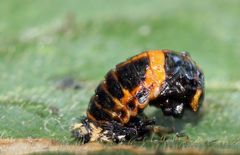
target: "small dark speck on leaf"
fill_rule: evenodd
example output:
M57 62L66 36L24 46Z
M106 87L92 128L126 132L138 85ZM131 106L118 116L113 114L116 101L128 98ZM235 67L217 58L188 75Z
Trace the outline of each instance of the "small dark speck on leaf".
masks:
M59 108L55 106L50 106L49 108L52 114L52 115L59 116Z
M82 86L79 81L76 80L72 78L68 77L57 81L56 84L56 88L61 90L72 89L77 90L82 88Z

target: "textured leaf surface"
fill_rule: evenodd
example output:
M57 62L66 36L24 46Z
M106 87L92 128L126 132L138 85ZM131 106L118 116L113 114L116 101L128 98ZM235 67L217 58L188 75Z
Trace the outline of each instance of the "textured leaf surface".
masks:
M187 1L181 0L159 1L155 0L151 1L138 0L128 1L93 0L85 1L67 1L62 0L42 1L14 0L10 1L6 0L1 2L0 9L0 121L0 138L47 138L57 140L64 143L71 143L69 126L85 113L89 99L98 83L103 78L105 73L116 64L135 54L148 49L170 49L178 51L188 51L203 69L206 77L206 98L201 112L195 116L188 112L181 121L164 117L160 111L153 108L147 109L147 114L151 117L157 117L161 125L174 126L179 132L183 132L190 137L188 141L177 139L175 135L171 135L167 140L163 141L156 137L152 137L142 142L132 143L149 149L160 150L166 148L182 148L186 147L239 149L240 143L240 119L239 115L240 105L240 74L239 70L240 62L240 40L239 1L235 0L223 1Z

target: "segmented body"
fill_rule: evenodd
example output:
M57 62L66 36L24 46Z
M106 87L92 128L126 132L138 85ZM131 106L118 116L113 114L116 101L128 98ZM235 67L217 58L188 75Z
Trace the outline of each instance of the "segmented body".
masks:
M94 122L104 122L114 120L123 124L129 123L132 119L136 117L149 105L153 105L162 109L165 115L172 115L176 117L182 116L185 107L190 107L194 111L196 111L201 103L204 95L204 78L202 72L186 52L181 54L168 50L155 50L153 51L147 51L130 58L126 61L117 65L114 69L110 70L106 75L104 80L100 83L90 101L87 113L88 119Z

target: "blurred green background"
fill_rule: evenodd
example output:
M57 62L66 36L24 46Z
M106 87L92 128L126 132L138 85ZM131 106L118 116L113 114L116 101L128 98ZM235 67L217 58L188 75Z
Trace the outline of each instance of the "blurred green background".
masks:
M176 0L154 0L150 1L142 0L121 1L101 0L76 1L54 0L49 1L45 0L38 1L28 0L1 0L0 13L0 138L25 138L30 137L37 138L42 137L59 140L66 143L70 142L69 126L85 113L89 99L98 83L102 80L106 72L116 64L137 53L150 49L170 49L178 51L188 51L191 55L200 65L204 71L206 78L206 97L199 121L194 124L190 124L196 120L187 121L187 116L181 120L175 120L171 118L164 118L160 111L154 112L150 107L149 115L159 114L165 121L164 123L171 126L180 122L183 130L190 138L190 143L181 145L172 138L163 143L153 143L151 139L147 140L139 145L146 147L160 148L168 146L173 147L195 146L200 147L217 146L237 149L240 145L240 119L239 115L240 85L239 61L240 55L240 19L240 0L220 0L198 1Z

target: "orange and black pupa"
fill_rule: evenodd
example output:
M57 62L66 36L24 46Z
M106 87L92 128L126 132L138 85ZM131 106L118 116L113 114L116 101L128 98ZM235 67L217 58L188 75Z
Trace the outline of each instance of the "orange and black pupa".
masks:
M84 142L101 140L99 141L116 141L114 142L125 141L135 139L141 139L150 132L160 132L165 130L154 124L156 122L152 119L146 119L143 115L144 110L148 105L157 107L161 109L164 115L180 118L183 116L185 109L190 109L194 112L197 112L203 102L204 96L204 76L202 71L196 63L195 63L187 52L183 52L179 53L171 50L150 50L132 57L124 62L117 64L115 68L110 70L106 75L104 80L97 87L94 94L91 99L87 111L87 117L85 117L78 123L72 126L72 134L75 138ZM165 129L166 132L172 132L172 129Z

